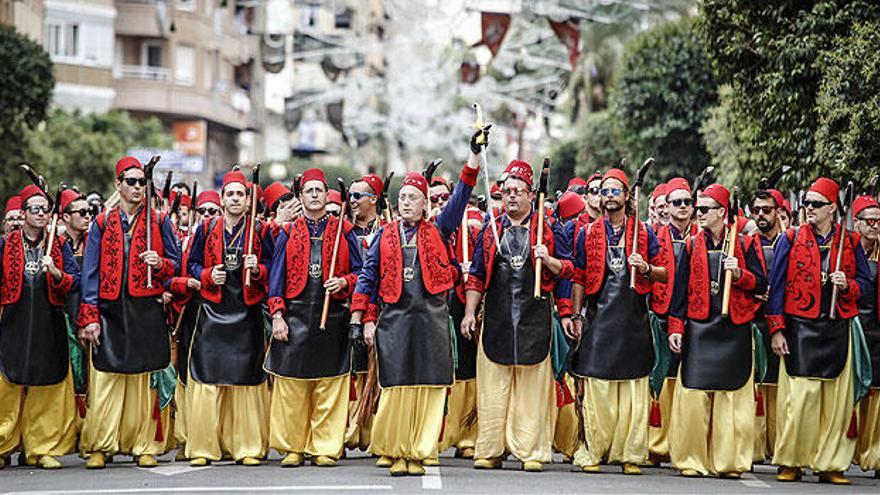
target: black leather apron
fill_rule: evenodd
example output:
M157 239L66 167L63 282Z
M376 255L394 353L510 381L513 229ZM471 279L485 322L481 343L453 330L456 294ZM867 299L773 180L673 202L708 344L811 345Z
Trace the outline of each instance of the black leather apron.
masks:
M878 310L877 306L878 298L877 291L878 265L877 261L868 261L871 277L867 288L862 290L859 301L859 317L868 346L872 364L872 380L871 387L874 388L880 387L880 321L878 321Z
M93 366L99 371L125 374L134 374L161 370L167 367L170 361L170 346L169 333L165 321L163 304L158 300L160 296L134 297L129 294L128 285L128 260L130 249L130 235L123 235L124 243L122 284L119 297L115 300L98 299L101 329L99 346L92 345ZM162 284L154 276L153 284ZM161 242L160 238L153 241Z
M322 277L322 238L311 238L310 253L310 267L306 285L298 298L287 301L285 317L289 330L287 342L271 339L264 369L270 373L290 378L305 379L315 379L339 376L349 373L351 368L351 348L348 337L348 323L351 317L348 308L331 297L326 330L320 330L320 323L324 297L324 291ZM277 246L276 249L285 249L285 246Z
M196 291L191 297L184 307L177 334L177 357L176 364L178 381L186 385L188 380L189 372L189 360L190 348L201 305L201 296Z
M686 388L713 391L729 391L741 389L750 377L753 365L752 342L752 333L750 324L734 325L730 318L721 316L724 279L723 271L721 265L722 251L710 250L708 254L709 276L711 281L717 282L717 293L710 292L710 307L709 318L703 322L689 319L683 336L682 345L681 371L682 385Z
M832 379L840 375L845 365L849 349L849 320L843 318L829 319L833 284L828 276L826 282L821 288L820 314L818 318L812 319L795 316L787 316L785 333L790 353L785 356L786 370L789 376ZM822 272L828 273L830 250L826 248L821 248Z
M384 388L400 386L450 386L453 382L453 368L452 345L449 327L449 311L445 293L435 295L429 294L424 286L416 247L402 246L404 272L401 296L397 303L384 306L377 325L376 338L379 378L379 384Z
M0 327L0 371L10 383L27 386L40 386L57 384L64 380L69 370L69 352L67 340L67 330L62 309L50 305L48 298L47 276L42 267L43 250L39 247L30 248L25 247L25 266L19 300L15 303L4 307Z
M546 293L542 299L533 298L535 272L531 259L530 232L527 226L516 226L506 229L502 236L499 249L495 256L491 280L485 293L482 341L484 352L491 361L503 365L533 365L542 362L549 355L552 327L550 297Z
M654 358L653 340L645 295L640 295L630 288L630 277L626 262L625 248L621 246L609 246L606 250L606 262L605 277L598 295L588 299L588 322L572 364L573 373L578 376L610 380L630 380L648 376L653 368Z
M201 305L197 328L192 340L189 370L192 378L201 383L216 385L258 385L267 379L262 365L265 349L263 314L259 306L247 306L244 301L242 272L243 250L240 245L226 248L224 255L227 277L222 292L220 304L204 300Z
M470 380L476 378L476 365L477 345L475 339L467 339L461 333L461 322L464 316L465 306L459 299L455 292L451 290L449 300L449 309L453 322L456 337L457 365L455 372L455 376L456 380Z

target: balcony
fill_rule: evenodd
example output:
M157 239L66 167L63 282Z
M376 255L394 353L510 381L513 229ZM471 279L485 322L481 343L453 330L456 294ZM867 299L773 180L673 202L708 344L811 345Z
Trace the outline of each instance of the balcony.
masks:
M171 17L165 1L161 0L116 0L115 5L117 12L115 23L115 30L117 35L139 36L158 38L163 38L169 36L171 24Z
M137 65L123 65L114 68L114 78L119 79L138 79L158 81L170 81L170 69L163 67L157 67Z

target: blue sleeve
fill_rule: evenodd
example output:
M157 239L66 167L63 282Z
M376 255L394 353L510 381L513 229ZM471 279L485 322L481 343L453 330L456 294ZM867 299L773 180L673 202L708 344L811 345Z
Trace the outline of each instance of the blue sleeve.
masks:
M197 227L191 241L191 245L189 249L188 263L187 270L191 276L201 281L202 270L204 269L204 251L205 237L202 224L200 223Z
M352 228L345 236L345 240L347 241L350 260L350 273L360 274L363 264L363 260L362 258L359 239Z
M469 272L471 276L475 276L481 280L485 280L484 251L483 252L484 238L490 228L491 219L487 219L483 224L482 228L478 234L472 257L470 270Z
M767 316L783 316L785 300L788 263L789 254L791 249L791 244L787 234L782 234L774 249L774 258L771 271L770 288L769 298L767 306Z
M561 260L573 261L573 260L570 237L566 232L566 228L561 225L560 222L555 222L550 226L554 236L554 257ZM556 282L554 293L557 299L570 299L572 292L572 280L569 278L559 278Z
M589 224L582 227L578 232L575 238L574 251L574 262L575 268L582 270L586 268L585 238Z
M758 255L756 249L760 249L760 246L756 247L754 243L744 253L744 257L747 269L756 277L755 286L751 293L760 295L766 293L768 283L766 273Z
M384 231L384 227L380 227L373 239L367 251L366 257L361 267L354 292L358 294L364 294L370 296L371 301L375 302L375 296L378 291L380 260L380 240Z
M658 255L660 248L658 240L652 226L646 226L648 241L648 255L650 259Z
M73 277L73 282L72 289L76 287L80 282L81 275L79 266L76 261L69 243L64 243L62 247L63 267L63 271ZM0 245L0 252L2 252L2 245Z
M275 239L274 252L269 273L269 290L268 297L284 297L286 278L286 248L288 240L288 235L282 228Z
M261 260L263 265L266 269L267 273L271 272L271 267L274 256L275 246L275 239L272 233L272 229L266 225L261 241Z
M98 302L99 286L99 270L102 236L102 230L98 227L97 222L93 222L90 228L84 253L80 284L82 293L82 303L96 306Z
M687 296L689 283L690 267L690 253L686 246L682 251L680 258L675 264L675 273L673 289L670 304L669 315L682 321L686 321L687 311Z
M179 240L175 233L170 217L166 216L161 226L161 231L164 254L164 258L169 259L173 262L174 268L173 274L180 273L181 254L180 249Z
M871 290L872 281L871 283L870 270L866 254L860 242L857 242L855 251L856 271L856 281L860 288L860 292L864 294Z
M465 184L463 180L458 180L451 197L442 212L437 216L436 223L444 240L448 240L451 235L455 233L460 226L472 191L472 186Z

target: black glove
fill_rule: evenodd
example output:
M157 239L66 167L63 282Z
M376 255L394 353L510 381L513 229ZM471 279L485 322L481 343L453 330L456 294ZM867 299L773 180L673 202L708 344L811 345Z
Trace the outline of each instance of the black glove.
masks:
M481 129L476 131L472 136L470 143L470 148L474 155L480 154L483 149L488 145L489 131L493 124L488 124ZM483 143L478 143L477 141L480 136L484 136Z
M350 323L349 328L349 339L352 346L355 351L361 351L366 349L366 346L364 338L363 327L363 323Z

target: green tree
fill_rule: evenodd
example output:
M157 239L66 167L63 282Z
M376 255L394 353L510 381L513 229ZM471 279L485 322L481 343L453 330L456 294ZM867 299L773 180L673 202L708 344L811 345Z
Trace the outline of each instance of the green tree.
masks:
M822 156L816 153L815 137L820 125L820 112L817 107L817 98L823 74L817 59L822 52L834 48L834 39L849 34L857 22L880 19L880 3L863 0L780 0L772 2L756 2L745 0L704 0L701 5L700 30L719 82L731 86L729 113L736 129L747 129L755 149L761 150L761 154L749 154L748 161L736 165L754 170L769 170L784 164L793 165L797 172L788 175L787 185L803 184L819 173L830 172L829 156L824 150ZM849 94L857 87L838 87L840 93ZM829 131L835 125L829 121ZM876 46L867 53L878 51Z
M710 109L717 102L717 85L701 40L692 20L685 19L679 22L669 23L635 37L627 46L610 98L612 118L619 141L631 154L629 161L634 166L650 156L655 156L657 165L651 176L660 179L676 174L693 175L710 163L710 158L699 131Z
M816 157L819 162L830 167L838 177L852 178L865 185L877 172L880 161L880 23L872 22L855 25L851 34L835 40L834 46L820 55L817 65L822 75L816 106L819 119L816 137Z
M622 158L626 156L624 149L619 143L615 135L611 114L607 110L590 114L585 120L583 130L579 131L580 141L580 146L578 150L576 176L586 178L594 172L606 170L611 167L617 166Z

